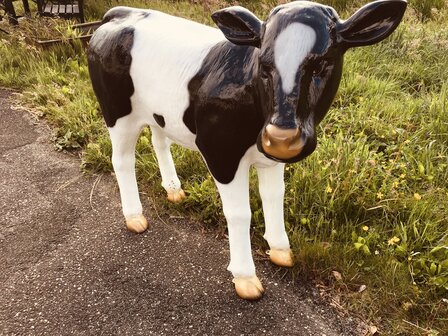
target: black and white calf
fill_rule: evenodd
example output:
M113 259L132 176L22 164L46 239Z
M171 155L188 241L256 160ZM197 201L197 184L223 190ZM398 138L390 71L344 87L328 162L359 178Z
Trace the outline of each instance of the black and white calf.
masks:
M263 288L256 275L250 244L249 168L253 164L257 169L266 227L264 237L270 245L270 261L282 266L292 266L293 262L288 238L284 228L283 211L284 182L283 177L284 164L301 160L313 152L316 146L316 127L326 114L336 93L341 77L344 52L349 48L372 44L382 40L392 33L402 19L406 6L405 0L380 0L364 6L346 21L341 21L333 8L308 1L298 1L276 7L264 23L243 7L230 7L216 12L211 16L220 29L203 25L156 11L118 7L107 12L100 27L91 39L88 55L92 83L109 130L113 148L112 160L120 190L123 210L128 229L135 232L143 232L147 227L138 193L134 169L136 141L142 128L149 124L152 131L152 141L161 171L162 185L167 190L169 201L178 202L185 198L170 152L170 144L174 142L201 153L217 184L228 225L230 248L230 262L228 269L233 274L236 291L244 299L256 299L262 296Z

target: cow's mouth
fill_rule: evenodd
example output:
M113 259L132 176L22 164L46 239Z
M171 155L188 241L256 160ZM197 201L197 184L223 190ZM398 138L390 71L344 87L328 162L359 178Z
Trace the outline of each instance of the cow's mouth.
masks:
M267 155L280 160L287 160L298 156L302 151L305 145L305 141L299 128L289 129L283 129L270 123L263 129L261 140L261 144L264 151Z

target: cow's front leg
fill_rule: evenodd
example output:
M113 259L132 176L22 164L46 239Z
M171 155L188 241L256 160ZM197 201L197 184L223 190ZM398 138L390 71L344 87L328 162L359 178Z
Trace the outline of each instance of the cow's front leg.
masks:
M139 198L138 189L135 172L135 146L142 127L136 124L131 115L118 119L114 127L108 128L112 144L112 162L119 187L122 205L122 210L125 217L128 230L137 233L142 233L148 228L148 224L142 213L142 206Z
M162 179L162 185L167 192L167 196L168 200L174 203L180 203L185 197L185 193L181 188L181 184L176 172L175 166L173 160L170 150L171 141L167 138L159 128L155 127L151 127L152 135L152 142L156 155Z
M230 263L227 269L233 274L236 292L242 299L255 300L262 297L264 290L255 272L255 267L252 255L250 239L250 227L251 213L249 199L249 167L241 163L240 166L232 182L228 184L222 184L216 181L217 187L220 194L223 206L223 211L227 221L230 247Z
M289 242L284 225L284 195L285 191L284 176L284 164L278 164L274 166L265 168L257 167L257 171L259 180L259 190L261 196L266 228L264 236L268 243L270 248L269 256L272 262L280 266L289 267L293 266L293 260Z

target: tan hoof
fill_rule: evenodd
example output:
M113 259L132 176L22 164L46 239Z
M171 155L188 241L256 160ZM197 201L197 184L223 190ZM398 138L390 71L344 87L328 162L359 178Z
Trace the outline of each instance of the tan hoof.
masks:
M256 300L260 299L263 295L264 289L262 285L257 276L247 277L235 278L233 281L235 285L235 289L239 297L246 300Z
M135 233L141 233L148 229L148 224L146 219L144 216L140 214L141 215L137 215L130 217L126 218L126 225L128 230Z
M293 257L291 249L271 249L268 254L269 254L270 260L273 263L279 266L286 267L292 267L294 264Z
M180 190L168 192L167 198L170 202L175 203L179 203L183 201L186 197L185 193L181 188Z

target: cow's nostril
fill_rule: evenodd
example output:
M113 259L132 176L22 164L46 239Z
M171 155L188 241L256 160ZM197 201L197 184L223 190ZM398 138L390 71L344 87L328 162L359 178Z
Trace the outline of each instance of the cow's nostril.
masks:
M300 130L298 128L290 129L283 129L275 125L271 124L270 123L267 127L266 125L266 131L269 137L272 138L279 140L285 140L289 138L294 137L299 134Z
M276 158L280 160L285 160L290 159L299 155L303 148L305 143L299 128L289 129L282 129L277 126L270 124L263 130L262 137L262 147L265 153L272 157Z

